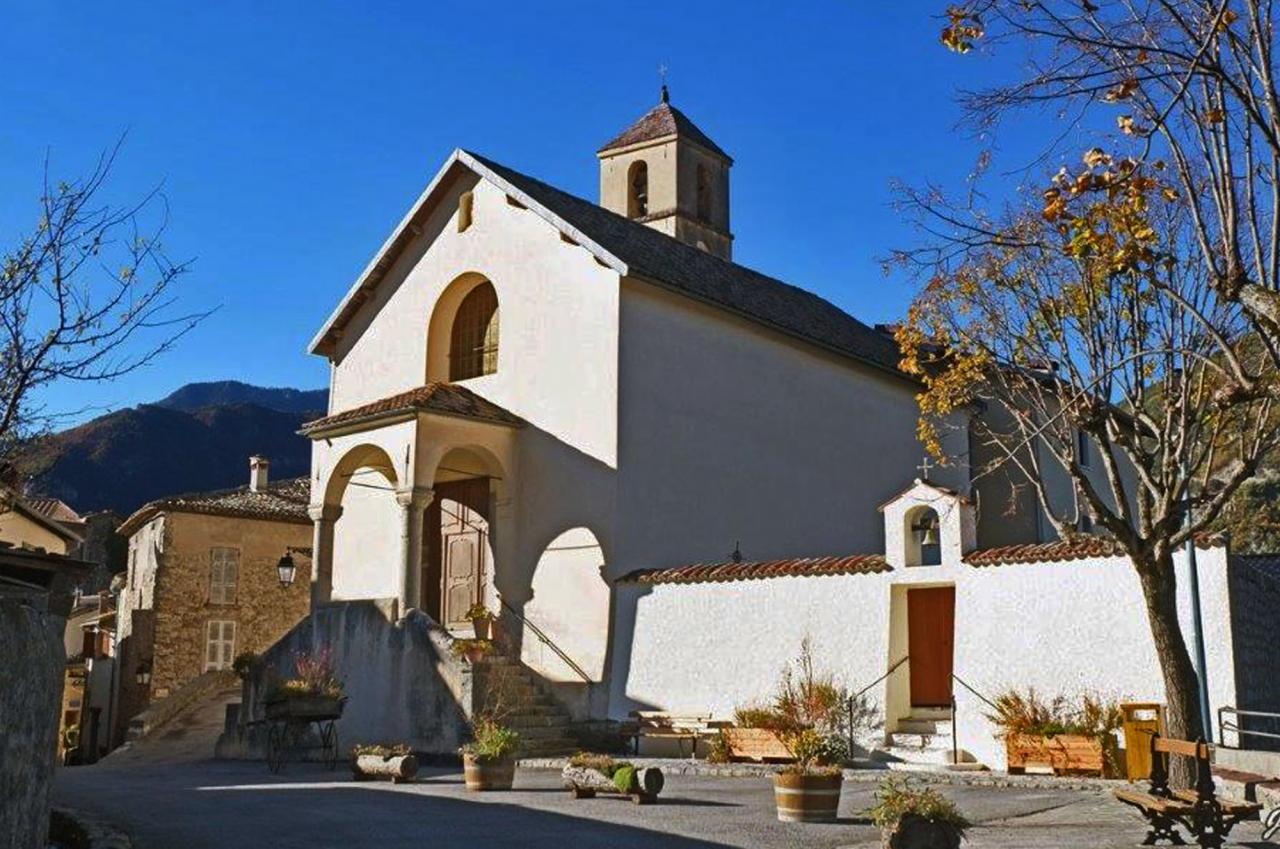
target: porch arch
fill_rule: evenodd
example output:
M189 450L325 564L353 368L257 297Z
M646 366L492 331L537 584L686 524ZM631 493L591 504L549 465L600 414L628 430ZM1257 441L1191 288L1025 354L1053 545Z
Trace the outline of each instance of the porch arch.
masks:
M400 483L393 463L385 450L373 444L361 444L347 451L334 467L326 484L324 506L335 518L334 532L331 598L343 600L396 597L399 593L400 508L396 499L396 491Z

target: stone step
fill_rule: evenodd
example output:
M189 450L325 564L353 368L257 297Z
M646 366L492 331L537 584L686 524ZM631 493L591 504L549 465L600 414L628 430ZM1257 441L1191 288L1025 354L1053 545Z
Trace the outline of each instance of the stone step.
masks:
M521 744L520 757L540 757L571 754L577 752L580 748L573 738L552 738L530 741L526 744Z
M545 713L521 713L509 715L503 718L504 724L517 728L526 727L569 726L572 722L571 717L562 712L547 712Z
M938 751L942 750L951 751L951 738L949 730L944 734L930 734L895 732L888 735L889 747L921 751Z
M950 734L950 722L945 723L930 719L908 718L897 721L897 733L937 735L941 733Z
M531 741L553 739L562 739L570 737L570 730L568 726L526 727L510 725L525 741Z

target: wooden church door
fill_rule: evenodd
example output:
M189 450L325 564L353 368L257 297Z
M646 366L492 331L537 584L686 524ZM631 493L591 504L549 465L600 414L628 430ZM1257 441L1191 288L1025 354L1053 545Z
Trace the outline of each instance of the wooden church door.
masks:
M487 566L488 522L485 517L488 512L489 482L486 477L437 484L432 505L427 514L429 540L427 547L431 561L427 565L426 599L428 611L447 627L454 628L470 624L466 614L470 607L482 600Z
M954 644L954 617L955 595L954 587L932 587L907 590L908 640L911 703L913 707L942 707L951 705Z

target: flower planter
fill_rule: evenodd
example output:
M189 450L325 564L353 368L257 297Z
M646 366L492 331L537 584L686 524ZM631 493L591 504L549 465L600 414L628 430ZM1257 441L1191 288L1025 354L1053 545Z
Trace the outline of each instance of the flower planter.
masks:
M513 784L515 769L515 758L509 758L498 760L479 760L474 755L466 754L463 756L465 784L467 789L473 791L498 790L510 790Z
M775 776L775 798L778 820L785 822L831 823L836 821L843 779L843 775L809 775L789 773L780 773Z
M1028 735L1009 735L1006 739L1007 766L1010 774L1023 774L1029 766L1050 768L1055 774L1091 775L1102 776L1104 767L1103 746L1099 740L1092 737L1062 734L1051 737Z
M884 834L883 845L889 849L959 849L961 842L961 835L953 825L924 818L916 815L909 814L902 817L894 828Z
M401 755L360 754L352 757L351 765L354 780L390 779L394 784L412 781L416 775L419 767L417 759L413 754Z
M487 640L491 639L492 627L492 619L488 617L478 617L472 619L473 630L475 639L480 640Z
M266 719L326 720L340 718L346 699L339 696L297 695L270 700L265 705Z

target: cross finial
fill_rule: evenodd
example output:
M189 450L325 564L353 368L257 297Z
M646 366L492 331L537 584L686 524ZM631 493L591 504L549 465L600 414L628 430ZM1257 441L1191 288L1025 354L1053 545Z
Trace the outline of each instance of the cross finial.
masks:
M669 103L669 92L667 84L668 66L664 63L658 64L658 72L661 82L661 102L665 103Z
M730 555L731 561L735 563L741 563L743 559L743 556L740 549L740 541L735 541L735 546L734 550Z
M923 459L922 464L916 468L921 472L921 480L928 480L929 470L935 466L930 463L928 456L926 455Z

